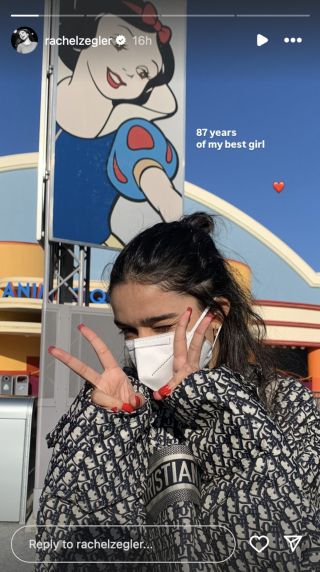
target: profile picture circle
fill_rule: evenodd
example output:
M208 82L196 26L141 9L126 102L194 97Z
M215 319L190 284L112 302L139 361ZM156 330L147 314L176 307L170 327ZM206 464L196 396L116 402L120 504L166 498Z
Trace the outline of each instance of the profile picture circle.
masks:
M23 54L27 54L33 52L36 48L38 44L38 37L36 31L29 27L19 27L13 31L11 38L11 43L13 47L18 53Z

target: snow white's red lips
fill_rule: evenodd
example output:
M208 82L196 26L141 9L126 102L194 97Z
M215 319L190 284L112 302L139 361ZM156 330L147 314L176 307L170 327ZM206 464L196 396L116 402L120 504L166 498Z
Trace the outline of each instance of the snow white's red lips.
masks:
M107 80L111 87L112 87L116 89L120 87L121 86L125 86L128 85L124 82L123 81L119 75L114 72L109 69L111 68L107 68Z

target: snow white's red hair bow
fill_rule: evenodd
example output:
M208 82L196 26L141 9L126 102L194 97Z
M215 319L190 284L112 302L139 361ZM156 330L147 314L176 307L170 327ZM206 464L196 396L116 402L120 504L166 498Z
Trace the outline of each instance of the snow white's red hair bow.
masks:
M123 1L131 10L137 14L141 15L142 21L146 24L151 26L157 33L160 43L165 44L170 41L172 34L171 29L167 26L162 25L158 17L156 8L152 3L148 2L142 7L139 6L132 2L128 1Z

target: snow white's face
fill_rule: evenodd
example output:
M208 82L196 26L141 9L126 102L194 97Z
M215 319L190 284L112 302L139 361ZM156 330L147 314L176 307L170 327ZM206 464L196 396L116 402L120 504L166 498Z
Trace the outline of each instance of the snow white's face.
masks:
M119 17L111 17L101 17L97 29L96 35L97 41L102 38L112 38L110 45L91 46L87 49L82 51L81 58L85 58L90 75L97 89L108 99L132 100L140 96L151 78L157 77L163 66L163 60L157 45L156 34L143 32ZM124 36L126 41L123 45L119 45L114 41L118 35ZM145 45L139 45L139 37L144 37Z

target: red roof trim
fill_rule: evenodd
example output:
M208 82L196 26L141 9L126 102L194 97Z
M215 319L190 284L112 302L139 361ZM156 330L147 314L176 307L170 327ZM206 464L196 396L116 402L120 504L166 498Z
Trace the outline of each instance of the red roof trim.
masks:
M312 310L320 311L320 305L310 304L301 303L295 302L280 301L264 300L252 300L253 305L266 306L272 306L277 307L301 309Z
M280 321L268 320L264 320L265 324L272 326L294 327L299 327L309 329L320 329L320 325L318 322L318 324L299 322Z
M319 343L313 342L298 341L282 340L277 340L265 339L264 342L267 345L283 346L290 347L307 347L305 348L311 347L320 349L320 340Z
M42 245L41 245L37 242L13 241L0 241L0 245L3 244L12 244L27 245L31 245L39 247L40 245L42 248Z

